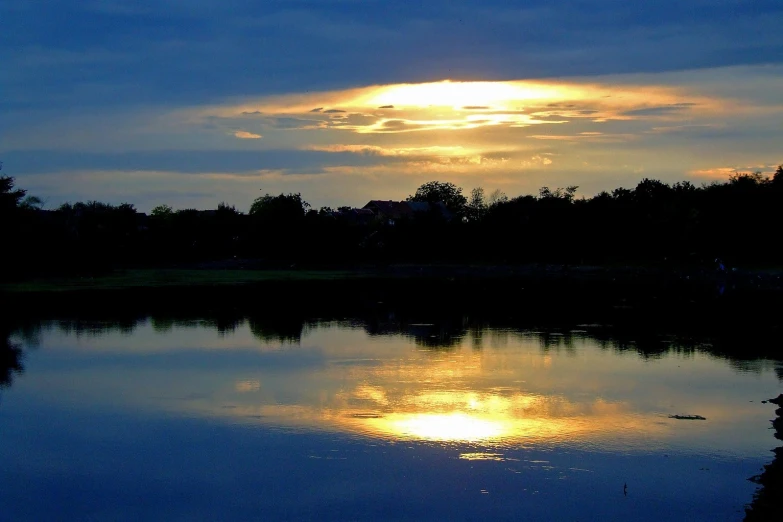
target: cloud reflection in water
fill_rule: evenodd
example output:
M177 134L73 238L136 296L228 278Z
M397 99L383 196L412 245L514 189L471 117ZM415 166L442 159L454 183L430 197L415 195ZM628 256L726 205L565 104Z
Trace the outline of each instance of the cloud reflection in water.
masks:
M314 324L303 332L298 346L272 337L256 336L248 322L221 334L205 325L158 331L149 323L137 327L132 337L111 332L80 339L67 331L47 331L41 345L67 351L73 364L85 364L80 380L62 371L54 371L36 384L60 396L79 393L82 403L126 404L132 407L288 429L336 433L384 440L508 447L554 445L648 451L672 444L698 441L720 449L756 442L742 433L743 422L755 422L758 414L748 399L765 394L749 390L754 385L723 360L698 352L673 353L655 358L644 358L634 351L620 351L610 342L597 340L582 332L555 336L555 332L518 332L488 329L450 338L446 348L426 346L405 334L373 334L362 328L334 323ZM667 418L671 414L699 414L709 422L694 424Z

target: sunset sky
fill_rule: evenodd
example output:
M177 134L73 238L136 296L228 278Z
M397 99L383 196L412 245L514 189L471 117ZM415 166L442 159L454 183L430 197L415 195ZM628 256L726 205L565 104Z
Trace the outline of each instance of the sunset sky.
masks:
M159 204L208 209L225 200L243 211L262 193L298 192L314 206L363 205L370 199L402 199L429 180L451 181L465 188L501 189L510 196L537 192L539 187L577 185L584 196L621 186L634 187L643 177L699 183L725 179L736 170L771 172L783 159L783 3L779 0L692 0L641 2L622 0L426 0L3 0L0 4L0 156L4 172L53 208L64 202L93 199L114 203L128 201L144 212Z

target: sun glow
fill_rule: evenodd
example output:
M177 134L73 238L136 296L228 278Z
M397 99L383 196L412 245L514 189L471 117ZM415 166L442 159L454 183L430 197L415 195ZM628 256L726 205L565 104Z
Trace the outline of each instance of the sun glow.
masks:
M424 146L437 144L446 135L458 132L475 138L482 129L498 137L505 127L507 132L525 136L525 132L516 130L533 126L550 127L555 125L579 130L553 132L557 136L580 136L578 131L590 132L607 122L650 120L658 127L665 121L678 122L698 116L714 116L726 110L730 103L672 87L653 85L565 82L560 80L458 81L445 80L440 82L375 85L338 91L301 93L266 97L239 105L214 107L198 110L200 118L224 118L233 125L261 130L259 134L243 131L234 135L243 139L264 135L272 142L276 133L314 137L319 132L318 146L331 133L338 145L357 146L365 143L350 143L350 137L335 138L337 134L388 135L416 133L404 146ZM613 139L601 137L602 141L627 141L625 137ZM430 143L422 143L422 135L432 136ZM552 132L536 133L547 138Z
M440 82L417 84L406 84L382 86L358 100L364 105L382 107L386 106L423 108L430 107L451 107L455 109L472 110L505 109L520 108L513 105L527 101L562 98L567 95L573 95L573 88L549 84L526 82L454 82L447 80Z

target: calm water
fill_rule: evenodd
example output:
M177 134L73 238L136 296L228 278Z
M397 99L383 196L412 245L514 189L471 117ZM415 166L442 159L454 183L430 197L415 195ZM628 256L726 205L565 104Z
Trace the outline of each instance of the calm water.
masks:
M664 338L654 357L594 334L590 325L545 332L475 328L451 337L433 324L411 324L398 331L379 332L362 324L313 321L291 334L270 333L245 320L219 329L206 321L164 322L150 319L123 326L48 322L34 334L11 336L23 347L25 371L0 393L0 519L5 521L102 520L612 520L740 520L756 486L747 480L770 461L775 443L768 425L775 407L760 402L781 392L774 362L735 363ZM707 420L676 420L669 415L700 415Z

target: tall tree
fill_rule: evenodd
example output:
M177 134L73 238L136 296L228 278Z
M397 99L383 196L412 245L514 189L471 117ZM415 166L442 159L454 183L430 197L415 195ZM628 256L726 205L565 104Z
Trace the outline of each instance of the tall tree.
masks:
M25 190L14 187L15 183L15 179L12 177L2 175L4 176L0 176L0 215L4 215L15 210L20 207L21 202L24 200L26 194ZM0 161L0 170L2 170L2 164Z
M775 185L779 186L783 186L783 165L779 165L773 176L772 181Z
M508 203L508 197L503 191L499 189L495 189L489 196L487 202L488 206L492 207L499 204Z
M484 193L484 189L480 187L472 189L470 198L466 207L466 217L471 221L476 222L481 220L486 213L488 206L485 200Z
M273 196L267 193L265 195L255 199L250 208L249 215L259 218L266 219L294 219L303 217L311 205L303 200L300 193L281 194L277 196Z
M420 201L432 203L436 203L440 202L444 203L449 210L460 216L464 215L467 204L467 200L462 193L462 188L452 183L448 182L431 181L423 184L418 188L415 194L407 198L408 201Z

